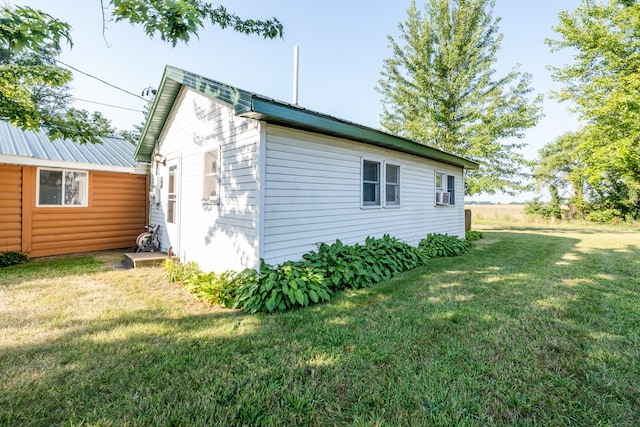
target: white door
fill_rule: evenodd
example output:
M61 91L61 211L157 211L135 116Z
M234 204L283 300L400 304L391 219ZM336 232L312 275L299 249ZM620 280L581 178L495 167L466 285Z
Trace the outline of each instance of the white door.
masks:
M179 159L172 159L167 162L167 175L166 179L167 185L167 202L165 215L167 232L169 240L167 247L171 247L174 254L179 255L179 251L180 197L180 176Z

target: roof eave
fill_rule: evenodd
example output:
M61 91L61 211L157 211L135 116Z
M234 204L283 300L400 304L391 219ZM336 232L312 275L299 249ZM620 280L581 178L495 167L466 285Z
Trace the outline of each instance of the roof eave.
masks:
M370 128L315 112L257 96L253 96L251 111L241 115L245 117L249 117L265 121L269 123L278 124L299 129L322 133L338 137L345 138L434 160L466 169L475 170L479 169L479 164L470 160L424 145Z

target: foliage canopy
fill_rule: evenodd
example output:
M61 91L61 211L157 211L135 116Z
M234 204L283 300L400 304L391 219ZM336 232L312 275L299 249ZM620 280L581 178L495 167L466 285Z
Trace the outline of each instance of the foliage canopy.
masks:
M68 107L68 84L72 78L71 71L58 66L55 60L64 45L73 46L70 26L48 14L30 7L14 6L1 6L0 11L0 102L0 118L24 130L45 130L51 139L64 138L83 143L87 142L98 143L101 137L114 135L115 131L107 120L100 114ZM142 26L149 37L157 35L174 46L179 42L188 42L207 22L245 34L256 34L271 39L283 36L283 26L276 18L265 20L243 19L222 6L216 7L211 4L197 0L111 0L111 14L118 21L125 21Z
M558 40L546 40L552 51L571 49L575 53L573 62L560 68L552 68L553 78L564 86L555 96L561 101L570 101L585 124L577 136L571 150L565 151L565 156L569 156L568 164L580 164L581 180L585 180L591 192L590 201L600 208L618 209L622 215L630 215L637 218L640 213L640 5L635 1L609 0L605 1L585 0L573 11L562 11L559 16L559 23L554 29L559 35ZM581 197L580 189L574 187L576 196ZM542 163L546 162L549 157L542 153ZM557 150L549 144L549 150Z
M498 31L498 19L492 19L494 0L427 0L423 14L412 0L407 12L407 20L399 25L401 33L399 41L388 35L392 56L384 60L383 68L377 89L383 96L382 126L387 131L473 160L481 164L480 171L468 173L465 179L465 194L505 192L511 193L523 189L524 168L528 163L519 151L525 144L516 140L523 137L525 130L535 125L541 116L542 95L532 96L531 75L519 71L517 66L502 77L496 77L494 66L503 36Z

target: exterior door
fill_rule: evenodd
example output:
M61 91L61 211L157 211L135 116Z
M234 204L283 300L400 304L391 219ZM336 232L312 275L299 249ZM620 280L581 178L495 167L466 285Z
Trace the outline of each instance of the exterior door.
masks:
M167 185L167 202L165 216L166 229L169 240L167 247L171 247L174 254L179 255L179 241L180 201L180 164L179 159L175 159L167 161L167 175L166 179Z

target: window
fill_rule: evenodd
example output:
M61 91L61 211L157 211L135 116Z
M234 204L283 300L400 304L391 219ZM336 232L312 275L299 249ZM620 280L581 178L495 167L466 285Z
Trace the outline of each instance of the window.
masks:
M365 161L363 163L363 181L362 202L364 206L380 206L380 162Z
M441 172L435 172L435 205L455 205L455 176L446 174Z
M449 199L449 204L451 205L455 205L455 176L451 175L447 175L447 190L450 194Z
M444 183L446 174L438 172L436 172L435 175L435 184L436 190L440 191L444 191Z
M58 170L38 169L38 206L87 206L88 202L88 172L84 171Z
M400 166L387 164L385 166L385 205L400 205Z
M217 149L213 151L206 152L204 156L204 164L203 203L219 203L219 150Z
M175 224L177 219L177 197L176 178L177 166L169 166L168 177L168 193L167 216L167 222L170 223Z

